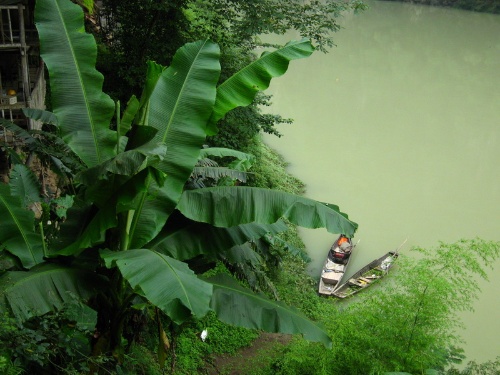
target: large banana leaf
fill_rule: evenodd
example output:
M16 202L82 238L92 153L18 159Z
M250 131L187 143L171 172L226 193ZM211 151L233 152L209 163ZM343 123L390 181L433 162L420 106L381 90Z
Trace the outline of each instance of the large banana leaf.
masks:
M148 166L156 164L165 157L166 150L166 146L161 144L149 144L139 148L123 152L112 158L92 168L89 168L77 176L77 180L90 187L95 181L108 179L108 176L112 174L131 177L137 174Z
M105 242L106 230L116 227L118 222L115 208L112 203L116 203L116 200L110 204L96 211L94 206L74 208L68 210L68 218L61 228L62 233L57 240L59 242L53 245L61 250L52 251L50 255L77 255L84 250L93 246Z
M210 147L208 148L204 148L200 150L200 158L205 158L213 156L216 157L232 157L236 158L240 160L247 160L253 162L256 157L250 154L235 150L225 148L215 147Z
M131 210L153 201L150 200L145 201L143 192L152 186L158 186L157 182L161 183L162 176L155 172L154 168L145 168L133 177L117 175L130 167L125 165L121 166L113 159L102 164L91 174L96 181L84 193L85 199L78 199L75 204L68 212L67 219L63 222L56 246L58 250L53 254L66 255L72 255L77 254L83 250L105 241L106 231L118 225L118 213ZM147 163L147 158L141 162L142 158L137 161L129 160L131 164L136 164L134 171L142 168L142 164ZM160 146L156 148L152 148L151 152L157 149L162 156L165 147ZM100 180L103 174L108 174L111 169L113 173L106 179ZM90 175L82 177L84 182L91 183ZM158 212L161 216L161 205L156 204ZM119 155L125 155L131 152L126 152ZM148 184L147 180L154 181ZM86 203L90 201L95 204ZM128 159L120 159L125 161Z
M220 187L208 188L185 191L180 199L177 209L185 216L193 220L208 223L220 227L231 227L236 225L254 222L265 224L275 223L281 218L285 218L297 225L308 228L325 228L332 233L342 233L348 236L353 237L358 225L348 219L347 215L341 212L337 206L330 204L317 202L310 199L288 193L261 188L243 187L236 187Z
M242 182L246 182L246 171L251 168L255 160L253 155L239 151L223 148L211 147L201 149L198 164L194 169L192 175L195 176L200 176L203 178L209 177L217 180L223 177L229 177L232 179L236 179ZM217 163L213 161L210 157L217 157L221 158L226 157L237 158L226 167L219 167ZM201 183L199 187L205 187ZM207 160L210 163L206 163Z
M156 306L166 313L175 323L179 324L190 319L192 314L199 318L204 316L209 310L209 304L212 293L212 286L196 277L186 264L157 252L145 249L139 249L120 252L102 251L101 255L108 268L117 266L124 277L136 291L142 294Z
M242 287L233 279L227 275L221 274L206 280L212 284L214 289L211 303L211 307L216 313L219 319L227 323L254 329L261 329L268 332L278 332L292 334L302 333L308 341L322 342L326 347L331 347L332 343L330 338L324 330L294 309L290 308L279 302L273 301L268 299L262 295L258 295L247 289Z
M32 211L25 209L24 205L19 197L11 195L10 187L4 184L0 184L0 215L1 219L0 236L0 242L6 250L18 257L24 268L30 268L43 261L44 251L43 240L39 233L35 232L34 227L34 214Z
M160 163L159 169L166 173L167 177L163 191L164 202L158 203L163 206L160 218L151 218L157 215L158 211L154 205L150 205L151 211L146 204L141 209L136 211L132 228L141 229L141 236L135 231L131 232L131 247L140 248L157 234L174 208L193 169L198 159L199 151L205 140L205 127L215 101L216 92L215 87L220 73L219 54L219 49L217 45L207 40L185 45L177 51L170 66L162 72L157 80L149 100L149 108L148 125L159 130L152 141L167 144L167 153L164 161ZM153 227L145 223L159 223ZM157 200L162 199L158 195Z
M61 131L61 136L77 155L90 167L100 163L113 156L116 142L116 132L110 130L109 125L114 112L114 104L110 97L102 92L103 76L95 69L96 55L96 43L91 35L85 33L83 22L83 13L80 7L66 0L37 0L35 12L41 47L41 54L49 70L51 87L51 100L55 115Z
M286 225L280 220L274 224L259 224L253 223L240 225L229 228L219 228L203 223L191 222L187 225L177 229L172 230L167 226L165 230L157 236L156 240L152 247L156 251L169 255L179 260L185 260L193 258L201 254L209 255L216 257L219 253L223 253L236 245L242 244L248 241L257 239L269 233L274 234L288 230Z
M153 61L147 61L147 69L145 82L139 105L139 109L136 114L135 121L138 125L147 125L148 121L149 113L149 102L150 98L163 71L165 67Z
M300 41L292 41L288 43L283 47L273 52L264 52L261 57L222 83L217 89L217 97L213 112L210 118L208 131L210 135L216 134L217 130L216 123L229 111L239 106L247 106L252 102L257 92L268 88L272 78L281 76L285 73L291 60L310 56L314 50L310 40L304 39Z
M74 302L75 298L85 301L106 285L106 280L89 271L78 269L44 264L27 272L17 271L7 272L0 277L0 306L10 308L16 317L22 320L26 320L34 316L41 315L53 310L62 308L65 303Z
M129 230L130 248L136 248L138 244L144 244L152 240L158 234L165 224L169 214L170 208L170 202L164 188L160 186L150 177L147 182L146 192L137 196L136 203L134 210L134 216Z

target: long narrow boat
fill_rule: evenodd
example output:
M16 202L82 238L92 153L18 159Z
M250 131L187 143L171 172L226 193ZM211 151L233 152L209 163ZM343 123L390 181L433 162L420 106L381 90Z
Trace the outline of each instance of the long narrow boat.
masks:
M389 252L379 258L374 260L362 268L354 274L345 282L339 285L331 294L339 298L344 298L349 297L357 293L371 285L386 275L398 256L398 250Z
M336 288L341 285L341 282L351 257L352 251L355 246L352 245L352 240L344 235L340 235L336 241L334 242L329 251L324 265L322 271L319 283L318 293L321 295L332 295Z

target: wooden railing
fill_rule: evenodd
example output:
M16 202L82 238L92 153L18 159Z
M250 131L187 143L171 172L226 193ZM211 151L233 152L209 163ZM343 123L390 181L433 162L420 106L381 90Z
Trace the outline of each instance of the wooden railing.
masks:
M0 47L21 47L21 37L22 29L24 25L23 12L24 7L21 3L17 5L7 6L0 6ZM16 23L15 20L17 20L17 28L15 28Z

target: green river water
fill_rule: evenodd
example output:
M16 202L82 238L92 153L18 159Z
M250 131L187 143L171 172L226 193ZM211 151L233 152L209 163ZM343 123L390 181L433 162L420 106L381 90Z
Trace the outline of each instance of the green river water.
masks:
M336 47L327 55L317 52L309 58L292 62L285 76L274 80L269 91L274 95L272 111L295 120L295 124L281 126L282 138L266 136L265 141L285 157L290 164L289 171L307 184L307 197L336 204L360 225L355 240L361 239L350 266L350 272L409 239L401 251L405 254L411 246L434 246L440 241L453 242L461 238L481 237L490 240L500 240L500 16L451 9L369 0L370 9L360 14L346 14L341 21L344 29L335 34ZM500 355L500 299L497 286L500 282L500 260L490 274L490 283L481 283L483 291L473 313L462 314L467 328L463 333L467 358L485 361ZM317 278L326 253L335 236L323 230L302 230L301 234L312 259L309 270ZM289 34L287 40L298 39L297 35Z

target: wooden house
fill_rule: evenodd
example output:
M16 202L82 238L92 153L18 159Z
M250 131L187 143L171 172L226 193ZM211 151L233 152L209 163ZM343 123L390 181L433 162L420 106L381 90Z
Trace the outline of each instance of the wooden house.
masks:
M26 118L22 112L22 108L37 108L44 109L45 92L44 66L40 57L38 37L34 22L34 10L35 0L0 0L0 117L11 121L27 129L40 129L42 124ZM8 135L0 127L0 133L5 139Z

